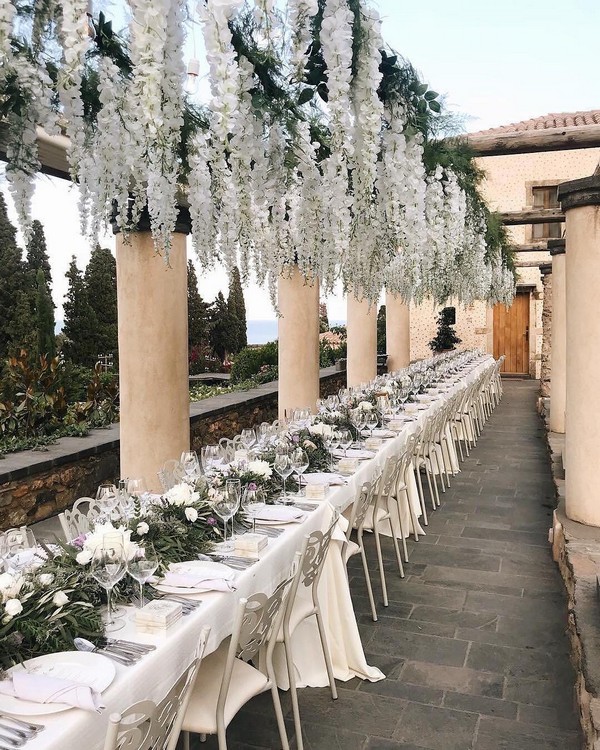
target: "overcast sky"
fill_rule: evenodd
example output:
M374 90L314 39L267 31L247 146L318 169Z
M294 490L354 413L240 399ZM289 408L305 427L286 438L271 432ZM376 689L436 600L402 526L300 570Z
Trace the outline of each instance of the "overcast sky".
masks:
M464 114L466 131L473 131L503 125L553 112L567 112L600 108L598 81L598 33L600 29L600 2L593 0L424 0L379 0L375 3L383 17L383 35L389 45L412 62L430 87L443 94L449 107ZM32 214L44 224L52 268L57 321L62 319L62 302L67 287L65 275L71 255L76 254L81 268L87 263L90 251L89 242L79 234L76 188L63 181L40 176L37 185ZM251 286L245 293L249 319L275 318L266 291ZM215 272L199 280L201 293L206 300L213 300L219 290L226 291L227 279L223 272ZM330 319L345 319L345 302L340 294L327 300ZM109 236L104 244L112 248L115 242ZM13 209L8 197L11 219L16 223ZM6 195L3 171L0 175L2 188Z

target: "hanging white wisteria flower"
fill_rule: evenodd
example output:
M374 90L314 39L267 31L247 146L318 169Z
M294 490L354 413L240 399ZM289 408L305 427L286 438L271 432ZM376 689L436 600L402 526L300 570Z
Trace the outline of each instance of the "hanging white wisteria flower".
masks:
M302 81L306 64L306 53L312 40L312 18L318 11L318 0L288 0L287 10L288 14L288 24L290 39L290 54L289 65L291 69L292 84Z

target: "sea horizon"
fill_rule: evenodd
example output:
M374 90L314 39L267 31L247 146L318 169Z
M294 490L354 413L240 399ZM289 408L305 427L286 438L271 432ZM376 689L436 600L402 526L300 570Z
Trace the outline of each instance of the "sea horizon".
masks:
M278 336L278 321L275 317L274 319L257 319L247 320L247 340L249 345L258 345L277 340ZM340 320L330 320L330 326L346 325L346 321Z

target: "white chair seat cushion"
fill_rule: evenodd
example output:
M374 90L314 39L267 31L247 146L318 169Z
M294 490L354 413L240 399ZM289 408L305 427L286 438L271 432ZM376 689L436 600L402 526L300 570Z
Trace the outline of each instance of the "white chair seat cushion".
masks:
M203 659L198 676L192 691L182 728L185 731L203 734L213 734L217 733L216 710L230 639L226 639L217 650ZM244 705L253 697L270 688L267 677L249 664L239 659L235 659L231 680L224 711L225 726L228 726L240 709Z

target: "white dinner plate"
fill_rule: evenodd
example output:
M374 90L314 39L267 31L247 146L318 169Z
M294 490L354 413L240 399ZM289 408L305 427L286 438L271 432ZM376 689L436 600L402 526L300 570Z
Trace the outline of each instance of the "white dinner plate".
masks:
M173 563L169 566L172 572L182 573L203 571L209 573L214 573L214 579L221 578L225 580L230 581L235 578L235 574L229 566L218 562L199 560L192 560L179 563ZM205 593L213 590L210 586L184 587L180 587L156 583L153 588L162 593L183 595Z
M367 460L372 458L375 456L375 452L367 450L361 449L354 449L350 448L345 455L344 450L334 450L333 453L334 457L339 458L355 458L359 460Z
M266 505L256 516L257 525L283 525L291 523L300 523L304 521L306 517L306 513L300 511L296 508L283 505Z
M379 428L373 429L373 437L385 439L395 437L395 433L390 430ZM362 430L361 434L365 437L370 437L370 430Z
M49 676L68 680L89 686L101 694L113 681L116 673L114 662L99 654L75 651L69 651L45 655L28 660L24 663L28 671ZM0 694L0 712L22 716L36 716L47 715L69 710L74 707L63 703L40 703L22 700L12 696ZM24 667L19 664L9 669L8 672L23 671Z

